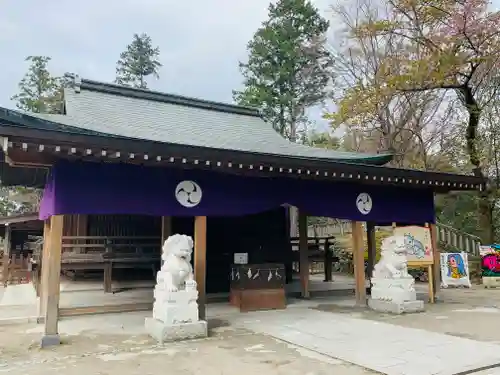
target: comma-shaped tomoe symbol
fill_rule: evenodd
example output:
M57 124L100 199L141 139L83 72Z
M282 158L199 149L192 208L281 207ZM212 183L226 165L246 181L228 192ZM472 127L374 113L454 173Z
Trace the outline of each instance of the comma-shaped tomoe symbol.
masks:
M175 192L175 196L177 200L181 205L185 207L190 208L194 207L199 204L202 198L202 191L200 186L196 182L188 180L184 180L179 183L176 187Z
M356 201L356 206L360 213L364 215L366 215L370 213L372 209L373 204L371 196L367 193L361 193L357 196Z

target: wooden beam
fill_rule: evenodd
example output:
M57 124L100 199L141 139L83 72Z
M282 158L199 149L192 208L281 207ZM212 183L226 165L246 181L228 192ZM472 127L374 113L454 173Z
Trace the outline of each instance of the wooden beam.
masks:
M60 282L61 262L62 240L64 217L63 215L55 215L50 218L50 224L49 247L47 253L48 256L44 259L45 272L47 272L47 281L43 295L45 308L44 332L41 343L42 348L43 347L61 344L58 332L59 299L60 295Z
M6 224L5 227L5 233L3 247L4 252L3 261L3 266L2 273L3 283L4 287L6 287L8 283L9 279L9 272L10 268L9 265L10 261L11 239L11 229L10 225Z
M302 298L310 298L309 283L309 274L308 239L307 216L303 211L299 210L298 216L299 234L299 268L301 288L301 294Z
M12 148L8 150L8 154L6 158L7 163L12 166L27 167L50 167L54 164L55 158L52 156L45 153L41 153L36 151L32 152L28 151L24 151L19 149L12 149ZM32 149L36 146L30 145Z
M352 249L353 253L353 259L355 282L355 287L356 305L361 306L366 306L366 284L365 280L364 259L364 255L363 232L362 223L357 221L352 221L352 235L353 245Z
M207 224L207 216L195 216L194 241L194 275L198 291L198 297L199 319L204 321L206 318L206 246Z
M162 221L161 228L161 234L162 238L161 242L162 246L167 238L171 235L172 235L172 218L169 216L162 216L161 221Z
M430 224L430 228L431 238L433 250L433 271L432 280L428 280L434 284L432 289L434 296L429 296L430 300L434 302L438 293L440 289L441 280L440 257L440 251L438 247L438 237L437 229L435 224Z

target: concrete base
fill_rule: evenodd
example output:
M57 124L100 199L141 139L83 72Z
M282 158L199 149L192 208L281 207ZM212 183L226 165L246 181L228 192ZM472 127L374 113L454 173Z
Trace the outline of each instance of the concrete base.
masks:
M56 335L44 335L41 340L41 348L44 348L52 346L60 345L61 341L60 342L60 337L57 333Z
M419 300L411 301L406 301L402 303L397 303L390 301L369 298L368 302L368 306L373 310L380 312L396 314L411 313L421 312L424 311L424 302Z
M482 277L482 282L485 288L495 288L500 287L500 277L491 277L487 276L489 277Z
M207 322L202 320L192 323L185 323L169 325L165 325L163 322L153 318L145 318L145 327L148 334L157 340L161 344L168 342L207 337L208 333Z

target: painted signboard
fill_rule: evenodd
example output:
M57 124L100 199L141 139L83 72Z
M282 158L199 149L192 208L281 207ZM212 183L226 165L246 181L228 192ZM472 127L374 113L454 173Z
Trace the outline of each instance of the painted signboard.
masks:
M449 286L458 286L471 287L468 264L468 253L440 253L441 261L441 274L442 286L445 288Z
M394 235L399 236L403 236L408 249L407 257L408 261L408 264L423 265L433 264L433 253L430 229L428 227L416 226L403 226L394 228Z

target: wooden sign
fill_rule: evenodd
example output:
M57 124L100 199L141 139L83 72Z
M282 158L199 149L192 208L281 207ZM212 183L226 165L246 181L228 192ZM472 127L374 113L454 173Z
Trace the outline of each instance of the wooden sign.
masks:
M413 265L417 266L430 265L434 263L432 240L429 227L417 226L394 227L394 236L403 236L408 249L407 257L409 266Z

